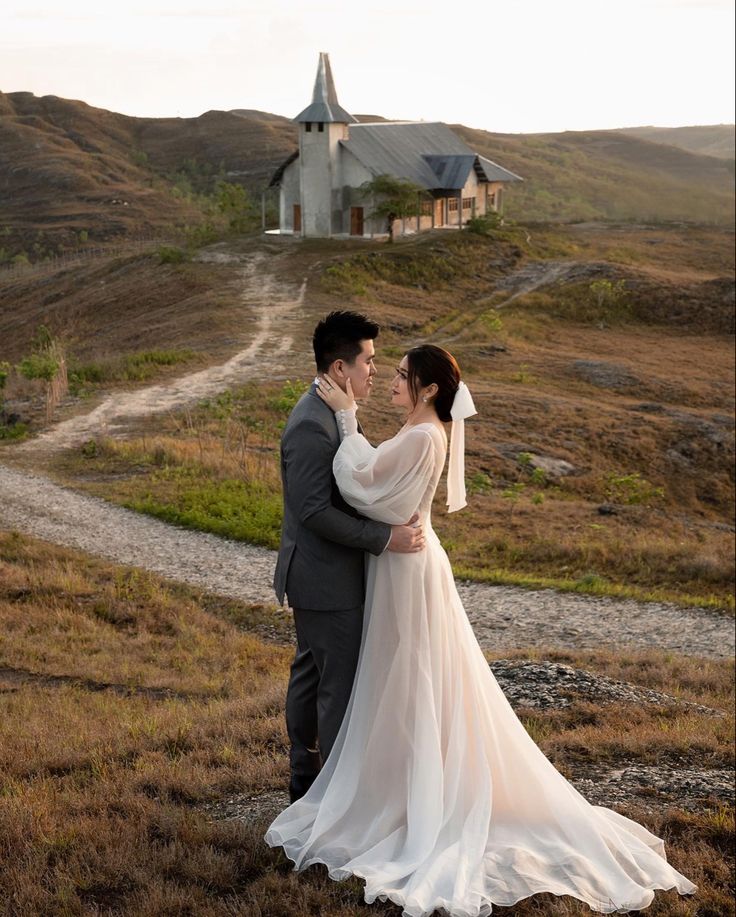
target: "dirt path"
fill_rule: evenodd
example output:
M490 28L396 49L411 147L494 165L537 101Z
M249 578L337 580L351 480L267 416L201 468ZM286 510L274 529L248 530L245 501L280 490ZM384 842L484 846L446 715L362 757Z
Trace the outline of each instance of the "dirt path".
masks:
M528 261L515 272L505 277L495 285L494 292L501 291L509 293L509 297L493 307L496 309L503 308L519 297L543 287L563 282L573 282L613 276L616 270L607 262L569 261L545 261Z
M185 582L209 591L255 603L274 604L272 581L276 552L208 534L181 529L60 486L40 476L0 466L0 529L15 529L54 543L70 546L124 564L138 566L174 580ZM632 649L660 648L690 655L720 658L734 654L734 623L721 614L662 603L649 603L473 583L459 583L459 592L481 646L489 650L508 649L520 646L586 648L613 646ZM291 639L289 629L276 637Z
M13 451L21 454L64 449L79 444L96 435L114 435L123 432L127 423L138 418L167 412L216 394L235 384L264 377L266 373L285 369L294 342L292 332L304 299L306 280L299 287L280 280L263 266L266 257L262 252L240 256L224 252L210 251L201 255L202 261L242 261L240 296L248 323L253 322L253 333L247 347L222 364L182 376L174 381L142 388L132 392L111 394L88 414L76 416L57 424L35 438L14 447Z

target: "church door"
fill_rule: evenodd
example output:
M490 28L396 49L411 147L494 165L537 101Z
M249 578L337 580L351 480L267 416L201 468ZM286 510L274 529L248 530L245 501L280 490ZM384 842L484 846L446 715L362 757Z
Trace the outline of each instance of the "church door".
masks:
M301 233L302 228L301 211L301 204L293 204L293 233Z
M364 232L364 211L363 207L351 207L350 216L351 222L350 235L362 236Z
M434 219L434 226L442 226L445 224L444 203L444 199L437 199L434 204L435 208Z

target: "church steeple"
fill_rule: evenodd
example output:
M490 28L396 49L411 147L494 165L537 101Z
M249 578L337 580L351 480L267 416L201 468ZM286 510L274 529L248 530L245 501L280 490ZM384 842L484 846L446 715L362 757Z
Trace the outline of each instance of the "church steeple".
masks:
M327 123L340 123L345 124L356 123L356 119L345 110L339 104L329 61L329 55L324 52L320 52L317 73L313 92L312 103L293 119L296 123L318 122Z

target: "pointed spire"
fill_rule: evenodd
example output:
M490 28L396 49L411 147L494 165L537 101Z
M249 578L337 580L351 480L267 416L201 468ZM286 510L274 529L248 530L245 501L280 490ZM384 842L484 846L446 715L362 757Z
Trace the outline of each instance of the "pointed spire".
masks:
M357 120L339 105L329 60L329 55L321 51L313 93L312 103L293 120L299 122L354 123Z

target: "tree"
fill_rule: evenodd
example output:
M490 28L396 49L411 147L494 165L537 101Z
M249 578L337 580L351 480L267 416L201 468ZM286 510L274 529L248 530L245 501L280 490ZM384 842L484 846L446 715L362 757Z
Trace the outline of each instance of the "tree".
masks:
M221 181L216 186L216 197L218 210L228 219L228 226L231 231L241 233L251 231L255 224L255 212L253 204L247 191L243 186Z
M376 201L374 208L369 215L372 218L385 218L387 222L387 227L389 242L393 242L393 223L397 219L420 215L422 200L428 197L427 192L420 186L408 180L385 174L376 177L360 186L360 191L363 197L372 196Z

